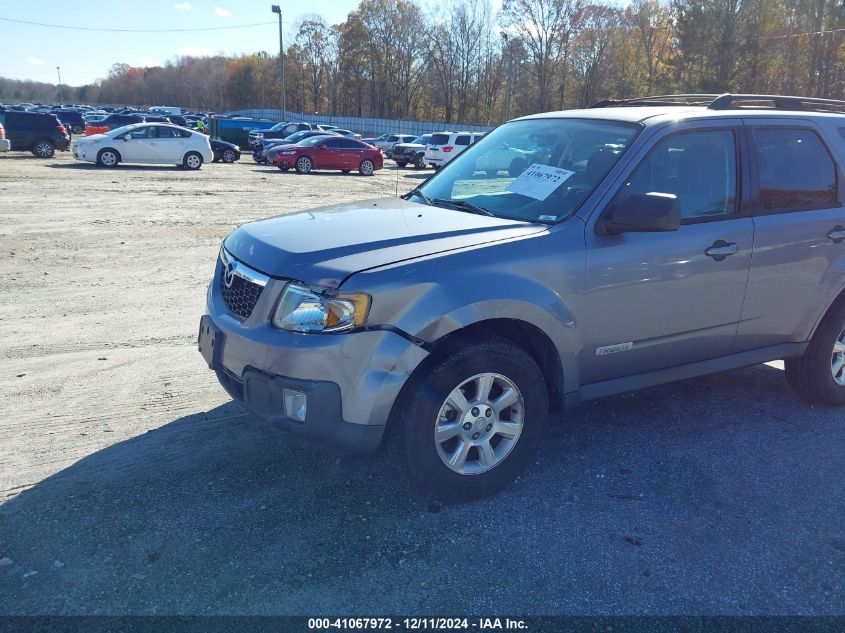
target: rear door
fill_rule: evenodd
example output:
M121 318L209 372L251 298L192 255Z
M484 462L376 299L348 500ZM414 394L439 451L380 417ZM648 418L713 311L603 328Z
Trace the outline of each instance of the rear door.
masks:
M582 296L584 319L584 350L581 363L583 384L597 382L728 355L732 349L742 309L752 256L753 224L741 197L743 189L744 137L741 122L721 119L715 121L683 123L672 127L635 159L633 171L623 178L612 202L600 213L591 214L585 234L587 246L587 278ZM677 195L683 221L679 231L604 235L595 229L603 215L630 195L653 192ZM597 161L603 149L595 151Z
M447 154L446 161L448 162L467 148L471 143L471 135L467 134L460 134L455 137L454 144L451 149ZM443 149L446 151L447 147Z
M737 345L739 349L751 349L790 342L802 342L808 338L817 320L841 286L842 262L845 257L845 216L842 169L821 131L812 120L748 118L746 123L751 133L753 212L755 228L754 255L749 278L748 292L738 332Z
M186 139L183 139L178 128L167 126L157 126L153 128L156 134L155 140L150 139L157 151L158 159L162 162L180 164L186 152Z

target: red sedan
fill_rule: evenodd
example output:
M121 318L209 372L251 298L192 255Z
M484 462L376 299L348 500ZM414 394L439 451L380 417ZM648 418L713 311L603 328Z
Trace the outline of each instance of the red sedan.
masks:
M336 169L346 173L357 169L362 175L369 176L383 167L383 158L379 149L360 141L345 137L331 137L315 136L303 140L298 143L276 149L273 163L283 171L294 167L298 173L305 174L317 169Z

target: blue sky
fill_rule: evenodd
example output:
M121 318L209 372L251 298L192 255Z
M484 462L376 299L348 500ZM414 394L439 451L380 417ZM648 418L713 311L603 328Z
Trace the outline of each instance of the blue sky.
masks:
M47 0L24 1L0 0L0 17L77 27L142 29L204 28L269 22L264 25L248 28L200 32L164 33L118 33L57 29L0 21L0 40L3 52L0 56L0 76L49 82L57 82L56 66L61 66L62 83L79 86L105 76L113 62L124 62L134 66L159 65L176 55L221 53L231 54L261 51L276 52L278 48L277 16L271 12L270 4L281 4L285 24L285 38L289 37L298 18L307 14L319 14L332 24L342 22L349 11L357 7L360 0L315 0L308 2L285 0ZM438 5L438 0L418 0L425 10ZM501 0L491 0L496 9L501 6Z

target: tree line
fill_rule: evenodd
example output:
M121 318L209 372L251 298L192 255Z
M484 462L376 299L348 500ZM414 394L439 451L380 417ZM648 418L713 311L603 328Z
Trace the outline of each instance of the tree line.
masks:
M488 0L444 0L431 11L412 0L362 0L341 24L331 25L318 15L301 16L285 55L286 101L290 111L487 124L533 112L580 107L605 98L626 98L648 94L745 92L845 98L845 4L840 0L634 0L627 6L587 0L504 0L501 10L494 13ZM160 67L139 68L115 63L107 77L84 87L61 87L66 100L134 105L176 104L193 109L219 111L246 108L277 108L280 99L278 54L261 52L233 57L180 57ZM0 101L56 100L57 86L0 79Z

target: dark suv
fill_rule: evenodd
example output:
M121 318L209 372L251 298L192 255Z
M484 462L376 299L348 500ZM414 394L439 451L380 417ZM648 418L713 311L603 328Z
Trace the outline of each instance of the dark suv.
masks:
M0 121L4 126L13 151L30 151L39 158L49 158L53 156L56 150L67 151L70 145L70 138L65 127L55 114L12 111L0 112Z

